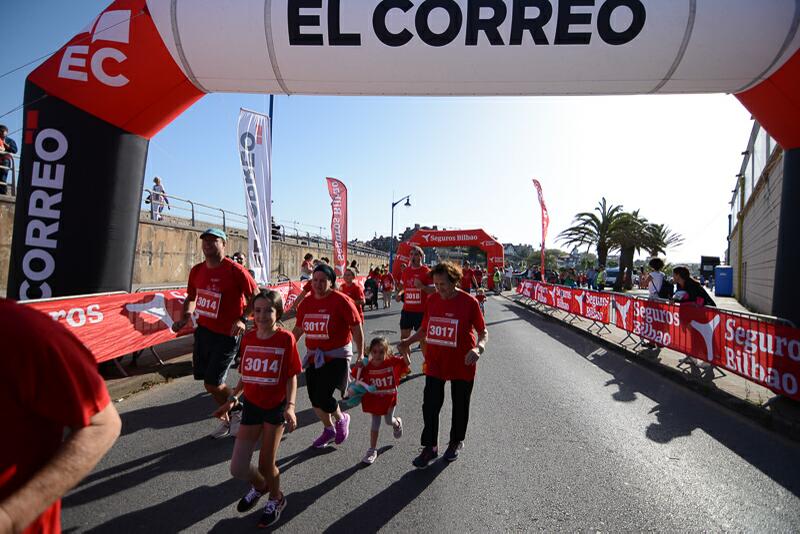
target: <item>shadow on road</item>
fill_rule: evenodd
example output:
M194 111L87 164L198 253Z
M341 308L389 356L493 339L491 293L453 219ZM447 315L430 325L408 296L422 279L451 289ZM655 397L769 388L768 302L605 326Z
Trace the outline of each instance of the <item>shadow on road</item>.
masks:
M649 424L644 431L647 438L656 443L665 444L677 438L690 435L696 430L701 430L736 454L796 496L800 496L800 480L795 469L787 469L789 458L796 454L796 447L780 438L765 441L750 423L740 419L731 409L729 417L719 417L717 412L710 410L705 399L691 394L685 384L675 384L669 381L668 375L659 375L658 368L650 372L641 365L648 365L645 359L640 365L629 362L622 353L610 352L596 342L550 319L543 318L512 303L500 303L507 309L540 331L571 349L588 361L613 377L604 384L618 387L611 395L614 400L625 403L634 401L640 394L658 404L651 411L657 420Z
M358 530L362 532L376 532L383 527L412 502L440 475L449 464L445 461L439 460L425 470L413 470L408 472L388 487L345 515L325 529L324 533L349 533L354 531L354 525L358 525Z
M207 393L198 393L194 396L173 403L158 405L129 412L121 415L122 423L122 435L129 435L146 428L159 429L174 429L183 425L195 423L201 420L209 418L213 407L213 402Z

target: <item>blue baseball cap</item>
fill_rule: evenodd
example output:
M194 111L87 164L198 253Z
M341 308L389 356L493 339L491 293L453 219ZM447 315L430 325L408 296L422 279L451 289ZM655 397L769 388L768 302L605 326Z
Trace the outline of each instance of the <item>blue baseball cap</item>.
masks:
M217 228L208 228L200 235L200 239L206 236L213 236L222 239L223 241L227 241L227 237L226 233L222 230Z

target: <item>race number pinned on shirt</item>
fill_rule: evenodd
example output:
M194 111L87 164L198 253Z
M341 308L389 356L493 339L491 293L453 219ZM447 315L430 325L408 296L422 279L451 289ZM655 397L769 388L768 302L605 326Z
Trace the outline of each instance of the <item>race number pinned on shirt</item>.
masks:
M329 340L329 330L330 314L307 314L303 319L302 327L305 334L308 339L323 340Z
M214 319L217 319L220 308L222 295L213 291L202 289L197 289L196 304L196 311L198 315Z
M242 374L242 381L246 383L265 385L273 385L278 384L283 360L284 348L253 346L247 346L243 355L241 364Z
M458 326L458 319L435 317L430 317L428 324L427 335L427 343L454 348L457 346Z
M420 289L414 288L410 288L405 290L405 303L412 305L417 305L422 304L422 293Z

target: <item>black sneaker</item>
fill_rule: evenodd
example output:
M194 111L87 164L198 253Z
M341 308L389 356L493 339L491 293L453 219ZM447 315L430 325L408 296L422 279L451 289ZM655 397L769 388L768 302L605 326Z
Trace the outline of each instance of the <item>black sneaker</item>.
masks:
M419 469L423 469L429 466L430 463L438 457L438 451L437 447L427 446L422 448L421 453L411 462L415 467Z
M284 495L280 500L268 500L260 520L258 524L258 528L266 528L274 524L279 520L282 510L286 507L287 501Z
M241 498L237 506L237 512L243 513L251 510L257 503L263 494L255 489L256 488L252 487L245 496Z
M443 459L449 462L453 462L457 460L461 449L463 448L463 442L457 442L455 443L450 443L447 448L443 455Z

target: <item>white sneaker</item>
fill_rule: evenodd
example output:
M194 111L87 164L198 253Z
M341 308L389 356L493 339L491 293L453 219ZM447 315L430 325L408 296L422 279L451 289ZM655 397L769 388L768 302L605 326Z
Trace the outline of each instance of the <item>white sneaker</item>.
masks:
M368 448L366 455L362 458L362 463L369 465L373 464L377 458L378 454L376 448Z
M230 413L229 430L231 436L237 436L241 423L242 415L242 411L238 410Z
M213 439L220 439L226 437L230 435L230 423L224 420L216 430L208 435Z

